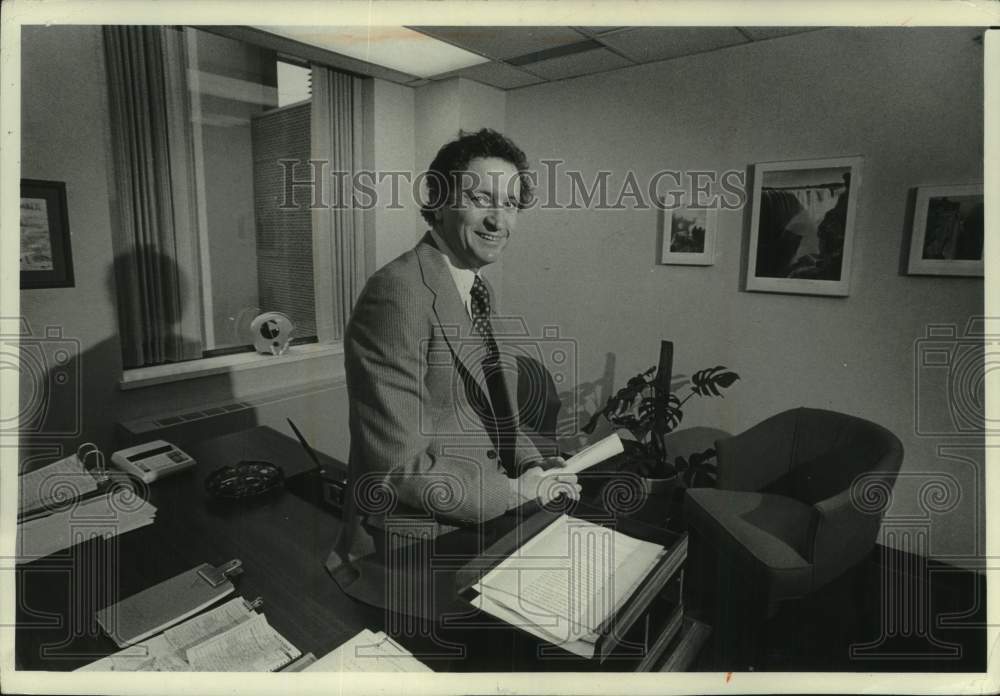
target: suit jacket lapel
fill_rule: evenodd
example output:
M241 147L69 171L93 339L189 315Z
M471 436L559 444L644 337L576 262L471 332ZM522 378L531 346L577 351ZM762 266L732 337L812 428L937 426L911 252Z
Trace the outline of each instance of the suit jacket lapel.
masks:
M437 248L428 232L417 246L417 253L423 276L423 282L434 295L434 300L432 306L443 334L455 359L474 377L479 388L488 394L488 390L480 361L481 353L477 350L480 340L478 335L474 332L470 317L462 302L457 288L441 252Z

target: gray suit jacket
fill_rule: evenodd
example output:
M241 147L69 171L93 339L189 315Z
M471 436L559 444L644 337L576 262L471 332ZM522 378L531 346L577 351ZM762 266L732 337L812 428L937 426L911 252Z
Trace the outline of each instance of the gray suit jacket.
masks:
M408 539L434 537L459 525L476 524L504 513L510 500L508 477L484 423L471 404L488 393L480 361L483 356L482 341L473 328L445 260L428 233L416 247L383 267L369 279L354 309L345 334L345 366L350 405L351 442L348 485L341 534L326 564L333 571L343 562L374 551L391 530L392 545L406 543ZM514 459L519 468L542 457L518 427ZM515 370L504 369L508 394L517 395ZM503 337L497 337L503 357ZM505 355L504 366L514 364Z

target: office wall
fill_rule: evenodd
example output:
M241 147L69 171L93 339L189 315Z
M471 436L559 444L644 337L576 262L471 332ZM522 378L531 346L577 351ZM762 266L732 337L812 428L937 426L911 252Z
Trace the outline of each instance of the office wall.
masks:
M411 88L376 79L372 85L374 124L374 160L379 163L379 170L387 172L404 172L412 176L415 159L415 91ZM398 197L401 208L395 209L380 204L374 209L375 249L375 268L379 268L412 247L415 241L414 221L419 219L419 209L414 201L409 183L413 179L400 176ZM387 178L378 187L379 201L392 200L392 180Z
M21 292L21 316L28 321L32 336L43 340L49 327L61 333L75 362L71 391L79 394L52 391L49 419L60 424L60 432L73 432L82 428L85 438L104 438L110 430L104 410L114 397L114 364L120 372L121 358L114 295L108 285L113 255L111 242L108 180L107 123L108 119L100 28L25 28L22 34L22 54L21 177L65 181L75 278L75 288L28 290ZM21 400L37 388L42 395L48 375L21 367Z
M448 80L433 82L415 89L415 112L414 116L416 171L425 171L442 145L446 142L456 137L460 128L461 108L459 78L453 78ZM418 234L422 234L426 227L421 219L414 222Z
M612 200L630 169L644 183L658 170L746 170L748 163L861 154L865 157L849 298L749 293L739 289L747 211L720 211L716 264L709 267L657 266L658 218L656 210L569 211L536 209L525 213L506 256L503 283L507 308L522 311L535 331L550 323L578 345L579 383L599 387L590 407L606 398L606 371L613 370L614 386L656 362L658 341L675 340L677 376L722 363L742 375L724 399L690 401L684 425L717 425L735 433L787 407L803 405L846 411L880 422L900 436L907 454L891 513L923 515L909 526L931 525L930 554L941 557L982 551L982 441L917 435L914 425L915 403L946 422L948 407L944 388L915 367L914 353L929 324L955 325L960 333L971 316L982 314L982 279L911 277L900 274L913 186L982 181L982 50L968 29L827 30L508 92L506 129L534 160L563 158L563 169L580 169L589 183L598 170L611 170ZM933 479L959 485L961 498L953 511L928 514L919 501ZM540 188L544 191L551 178L541 169ZM941 455L937 449L950 443L960 447ZM570 200L564 186L558 199Z

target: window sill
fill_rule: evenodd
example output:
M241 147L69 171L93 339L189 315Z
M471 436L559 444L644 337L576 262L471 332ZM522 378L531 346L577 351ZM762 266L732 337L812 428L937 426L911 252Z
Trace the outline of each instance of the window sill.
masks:
M330 344L310 344L289 347L286 353L280 356L267 355L250 352L206 358L182 362L125 370L119 382L119 389L130 390L167 383L221 374L227 374L239 371L260 369L323 357L343 355L343 345L339 342Z

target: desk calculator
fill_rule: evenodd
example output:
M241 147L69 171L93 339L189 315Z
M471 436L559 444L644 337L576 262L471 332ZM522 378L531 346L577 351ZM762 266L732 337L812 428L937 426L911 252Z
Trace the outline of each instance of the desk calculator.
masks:
M162 477L190 467L196 463L194 459L174 445L162 440L157 440L115 452L111 458L113 465L146 483L150 483Z

